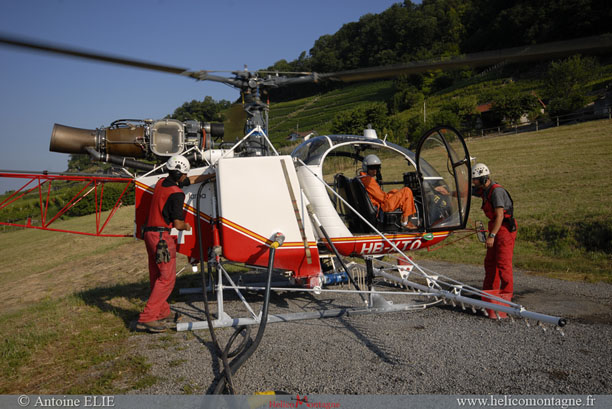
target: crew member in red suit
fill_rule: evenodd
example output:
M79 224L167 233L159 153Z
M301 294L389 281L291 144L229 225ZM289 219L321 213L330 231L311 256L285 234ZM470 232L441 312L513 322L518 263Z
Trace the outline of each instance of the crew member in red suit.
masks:
M362 163L362 170L359 177L365 188L372 202L377 209L380 208L384 212L390 212L397 209L402 209L402 215L401 222L403 227L411 229L416 227L408 220L416 211L412 192L410 188L394 189L387 192L383 191L377 181L376 177L381 167L381 161L376 155L370 154L365 157Z
M513 216L513 201L508 192L498 184L491 180L489 168L480 162L473 167L472 175L473 194L482 198L482 209L489 220L488 227L488 236L486 240L487 253L484 261L485 275L482 289L510 301L513 294L513 270L512 261L517 229L516 222Z
M165 165L170 175L159 180L156 185L151 203L146 226L143 230L148 257L149 272L151 293L143 311L140 315L135 329L151 332L164 332L168 325L176 321L176 317L171 311L167 300L174 288L176 277L176 237L170 235L171 229L184 230L190 230L191 226L184 220L183 206L185 195L181 188L194 183L199 183L214 178L214 174L209 174L197 176L186 176L190 169L190 163L185 157L176 155L170 158ZM166 242L165 258L158 253L158 243L162 240Z

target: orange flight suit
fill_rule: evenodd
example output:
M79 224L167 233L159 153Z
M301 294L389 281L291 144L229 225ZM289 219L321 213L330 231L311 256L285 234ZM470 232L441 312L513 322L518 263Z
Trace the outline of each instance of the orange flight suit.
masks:
M393 189L388 192L384 192L379 185L374 177L370 176L364 172L360 172L360 180L364 186L371 200L375 207L380 208L385 212L390 212L399 208L403 213L403 219L407 219L409 216L413 215L416 211L414 203L413 194L410 188L404 187L401 189Z

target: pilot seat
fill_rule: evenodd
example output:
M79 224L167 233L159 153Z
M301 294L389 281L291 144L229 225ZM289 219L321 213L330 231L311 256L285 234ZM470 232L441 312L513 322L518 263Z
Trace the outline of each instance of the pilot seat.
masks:
M402 229L401 222L402 211L398 209L391 212L385 212L375 207L370 199L364 186L358 178L349 179L344 174L337 174L335 177L336 190L348 203L377 229L383 232L397 232ZM345 209L344 213L348 222L350 230L355 233L370 233L374 231L360 218L349 209Z

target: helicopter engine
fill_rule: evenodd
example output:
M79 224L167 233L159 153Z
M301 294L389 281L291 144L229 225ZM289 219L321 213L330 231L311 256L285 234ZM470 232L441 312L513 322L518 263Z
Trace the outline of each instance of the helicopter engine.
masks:
M59 124L54 124L50 144L50 151L74 154L88 154L96 160L108 162L144 170L149 170L153 167L146 163L137 161L132 159L153 159L164 160L174 155L179 155L193 147L201 151L213 148L213 139L223 137L224 127L222 123L204 123L193 120L182 122L174 119L150 120L136 120L122 119L113 122L109 127L102 127L95 130L71 127Z

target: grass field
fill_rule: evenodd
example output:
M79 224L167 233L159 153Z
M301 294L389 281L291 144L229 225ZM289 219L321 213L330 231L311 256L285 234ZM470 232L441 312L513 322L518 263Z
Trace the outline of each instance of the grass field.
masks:
M102 238L48 232L36 230L21 230L0 235L0 258L4 261L0 267L0 283L2 290L0 327L5 339L0 347L2 359L0 365L0 393L72 393L125 391L146 380L147 364L136 354L127 354L125 342L129 334L122 315L116 312L122 306L137 314L138 297L146 296L144 266L131 262L132 258L143 259L141 246L134 239ZM143 291L134 291L134 300L128 302L123 295L93 300L88 295L91 290L113 289L130 284ZM110 231L128 233L132 230L133 207L125 207L117 213ZM93 221L93 215L56 223L58 228L79 228L90 226Z
M4 336L0 349L0 394L40 393L58 394L75 393L123 393L143 388L160 380L149 375L149 365L139 352L130 345L129 323L141 310L148 295L148 276L143 242L128 238L99 238L29 230L0 233L0 284L4 294L0 302L0 330ZM609 209L612 186L612 121L606 120L551 129L540 132L467 140L471 154L490 166L495 180L508 188L515 202L519 231L515 257L515 266L537 274L545 274L567 279L612 282L612 213ZM468 238L435 251L415 253L416 260L430 258L476 264L482 263L485 249L474 237ZM118 211L108 232L131 233L133 226L133 207L127 205ZM56 227L81 228L92 223L93 215L59 222ZM196 285L199 279L197 275L180 276L177 288ZM472 221L485 219L475 201L470 212ZM447 242L460 238L458 234L451 237Z
M519 225L514 262L516 267L530 271L568 279L612 282L612 212L609 207L612 189L612 120L592 122L549 129L543 131L497 137L477 138L466 141L471 155L490 166L494 180L508 189L515 203L515 215ZM474 240L469 239L432 253L425 253L423 257L480 263L484 255L484 247ZM470 219L486 221L480 209L480 200L476 198L472 203Z

